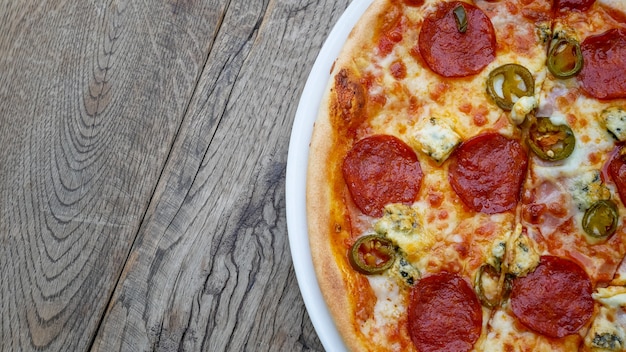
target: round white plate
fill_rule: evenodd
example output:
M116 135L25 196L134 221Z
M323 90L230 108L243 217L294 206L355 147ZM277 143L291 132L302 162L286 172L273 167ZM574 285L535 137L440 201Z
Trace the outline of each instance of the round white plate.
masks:
M332 64L339 54L351 30L373 0L354 0L345 11L330 33L321 50L314 64L303 91L296 114L291 135L286 173L286 211L290 248L295 271L302 296L313 325L326 351L346 351L346 348L334 324L322 295L314 272L309 243L306 218L306 176L308 161L309 145L320 102L329 79Z

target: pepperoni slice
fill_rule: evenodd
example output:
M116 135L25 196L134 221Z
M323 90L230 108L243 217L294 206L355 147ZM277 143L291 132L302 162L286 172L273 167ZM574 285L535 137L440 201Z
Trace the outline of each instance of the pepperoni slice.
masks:
M626 204L626 155L621 156L620 153L624 151L620 149L611 160L608 167L609 174L616 186L622 203Z
M592 296L592 285L588 275L580 266L572 261L563 258L552 256L543 256L536 270L524 277L517 278L513 282L510 297L511 307L515 315L524 325L533 330L549 337L559 338L576 333L580 329L589 321L594 310L594 302Z
M595 0L554 0L554 8L556 12L565 13L572 10L577 11L583 12L588 10L595 2Z
M428 66L435 72L445 77L464 77L478 73L495 58L496 46L495 32L491 21L483 11L476 7L467 3L455 1L442 4L437 10L426 17L424 21L419 35L418 44L420 52ZM457 6L462 6L465 10L467 21L467 30L462 34L457 27L457 20L453 12Z
M482 308L473 290L465 280L456 274L442 272L425 278L419 281L411 292L408 310L408 326L410 336L418 351L422 352L437 351L470 351L480 335L482 326Z
M527 170L527 155L518 141L510 139L496 133L487 133L475 137L463 143L456 151L449 168L449 181L454 191L468 207L475 211L490 214L499 213L513 209L520 198L521 186Z
M407 145L397 138L389 135L374 135L358 141L344 158L342 172L352 198L359 209L367 215L378 217L382 216L384 205L392 203L411 203L415 201L420 188L423 175L420 164L414 151Z
M578 79L583 89L592 96L599 99L605 99L626 98L626 30L614 28L598 35L592 36L585 39L581 45L581 49L584 62L583 68L578 76Z
M405 3L410 6L422 6L424 4L425 0L405 0Z

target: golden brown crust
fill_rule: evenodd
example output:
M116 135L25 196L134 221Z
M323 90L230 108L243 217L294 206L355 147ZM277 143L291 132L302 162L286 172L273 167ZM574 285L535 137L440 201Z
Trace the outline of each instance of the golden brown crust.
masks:
M353 84L354 80L350 69L354 52L360 50L364 42L371 38L372 32L368 29L377 22L377 18L387 5L387 1L377 1L370 6L350 34L348 40L334 64L326 91L321 103L310 146L309 165L307 172L307 219L310 243L313 261L320 288L339 332L349 349L363 351L369 350L371 345L365 340L355 323L357 312L355 301L350 295L346 278L354 273L347 273L348 263L344 253L337 253L332 244L334 240L332 236L346 236L347 224L337 223L336 219L342 217L343 208L341 190L336 185L343 183L340 166L343 153L337 148L347 150L345 143L336 143L337 137L334 125L341 123L350 129L350 125L356 125L359 121L354 121L362 112L365 98L360 86Z
M329 225L331 221L332 188L325 185L333 183L329 178L331 171L332 165L329 161L332 144L328 142L333 133L328 118L320 118L316 123L310 149L310 161L307 176L307 217L309 237L313 261L319 285L329 309L333 314L338 329L342 326L347 326L351 325L349 313L338 316L335 312L339 311L341 307L349 307L347 292L342 274L337 266L329 236L331 235ZM321 105L322 109L329 109L330 94L327 94Z
M322 114L316 123L310 147L310 160L307 178L307 216L310 244L315 269L321 291L335 321L336 327L350 348L356 350L365 350L364 342L358 339L354 324L355 313L345 278L345 268L340 267L342 262L335 251L331 236L341 234L332 224L336 221L333 212L341 211L335 204L338 200L338 190L331 186L338 184L337 179L342 177L337 166L334 145L334 131L327 114ZM321 111L332 111L335 104L334 90L329 89L321 106Z

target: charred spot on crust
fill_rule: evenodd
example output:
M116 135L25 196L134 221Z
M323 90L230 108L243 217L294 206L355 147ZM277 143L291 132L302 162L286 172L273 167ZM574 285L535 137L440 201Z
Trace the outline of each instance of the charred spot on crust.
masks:
M333 115L332 123L337 127L351 131L355 130L363 121L365 117L366 96L364 88L346 68L339 70L335 77L335 84L334 89L335 97L335 101L333 105L335 112Z

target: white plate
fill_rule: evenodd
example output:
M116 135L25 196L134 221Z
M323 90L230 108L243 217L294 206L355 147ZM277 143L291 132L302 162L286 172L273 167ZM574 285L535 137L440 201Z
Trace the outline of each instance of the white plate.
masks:
M286 211L290 248L295 271L302 296L314 327L326 351L346 351L346 348L334 324L320 290L314 271L309 244L306 217L305 191L309 146L314 124L323 94L330 76L331 66L339 54L351 30L373 0L354 0L348 7L330 33L315 62L307 81L300 100L292 129L286 172Z

